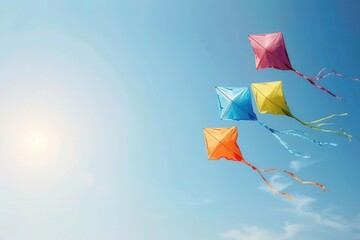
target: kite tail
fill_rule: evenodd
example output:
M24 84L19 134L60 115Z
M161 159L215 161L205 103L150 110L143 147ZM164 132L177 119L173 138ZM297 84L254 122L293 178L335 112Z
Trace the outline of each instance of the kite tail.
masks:
M288 171L276 168L266 169L259 169L245 160L244 159L240 160L245 164L249 166L255 171L257 171L263 180L270 189L272 191L277 194L279 194L283 196L289 198L287 199L292 200L292 197L288 194L280 191L274 188L269 182L263 175L262 172L268 172L268 173L277 171L281 171L289 175L293 178L299 182L303 184L311 184L316 186L322 189L323 191L328 192L328 191L325 187L325 186L316 182L308 181L304 181L302 180L294 174Z
M324 87L320 85L315 82L314 78L312 78L308 77L294 69L292 69L296 74L304 78L310 83L320 89L326 92L332 96L335 97L340 100L344 102L347 102L344 99L339 96L338 96L330 91Z
M333 114L323 118L316 120L310 122L311 124L323 122L324 121L332 118L335 117L349 116L349 114L347 113L343 113L341 114Z
M257 120L254 120L257 122L262 126L264 127L271 132L274 137L278 140L280 144L286 148L290 153L298 157L307 158L311 157L310 156L306 156L295 150L296 149L291 148L289 144L283 140L278 136L278 133L282 133L278 131ZM289 135L291 135L290 133Z
M323 79L331 75L335 75L342 78L346 78L351 80L358 81L360 80L360 78L351 78L347 77L342 74L338 73L336 70L329 68L322 68L316 76L311 79L314 81L315 81ZM329 70L330 72L326 74L322 75L323 72Z
M319 127L327 125L336 125L341 131L341 135L342 135L348 138L348 139L351 143L352 137L352 135L348 134L342 127L337 124L333 123L320 123L323 121L329 119L333 117L342 116L349 116L349 114L347 113L344 113L340 114L333 114L329 116L310 122L310 124L316 124L315 127Z
M329 116L310 122L305 122L301 120L293 115L291 114L287 116L289 116L293 118L305 126L310 128L316 130L324 132L332 133L337 135L346 137L351 143L352 135L348 134L342 127L334 123L322 123L323 121L331 118L337 116L348 116L347 112L342 114L333 114ZM324 128L321 127L328 125L333 125L337 126L340 130L340 131L333 130Z
M270 189L273 192L277 194L279 194L289 199L289 200L293 200L293 199L289 194L279 191L272 186L262 174L260 170L257 169L256 171L257 171L267 185Z
M336 131L332 130L326 129L321 128L321 131L326 132L328 132L333 133L337 135L346 137L351 143L352 139L353 136L347 133L342 127L337 124L333 123L321 123L317 125L314 126L317 127L313 129L315 129L325 125L333 125L337 126L340 130L341 132Z
M285 131L279 131L280 134L290 135L291 136L295 136L303 139L306 140L310 141L318 145L323 147L324 146L337 146L337 144L336 143L326 142L321 142L317 140L315 140L304 135L306 135L306 134L301 132L302 134L295 132L297 131L291 130L287 130Z
M293 200L291 196L288 194L280 191L274 188L269 182L263 175L261 172L262 170L259 169L245 160L243 158L242 162L247 165L251 167L254 171L257 171L263 180L270 189L271 191L275 193L283 196L289 199L289 200Z
M270 172L281 171L289 175L293 178L299 182L303 184L311 184L316 186L322 189L323 191L328 192L328 191L325 186L316 182L310 181L304 181L302 180L294 174L288 171L276 168L271 168L273 169L260 169L260 171L265 172Z

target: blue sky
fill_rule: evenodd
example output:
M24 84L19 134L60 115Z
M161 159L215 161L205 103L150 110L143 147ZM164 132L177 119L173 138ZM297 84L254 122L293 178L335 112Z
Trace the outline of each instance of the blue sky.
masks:
M348 76L359 76L360 32L358 27L360 3L356 1L252 1L149 1L55 1L1 1L0 10L0 134L0 238L10 240L29 239L78 240L82 239L175 240L185 239L208 240L228 239L245 240L360 239L359 168L360 109L359 82L331 77L320 83L347 100L345 104L315 88L292 72L269 69L255 71L254 55L247 38L248 34L283 32L293 67L308 75L314 75L323 67L331 67ZM314 120L330 114L348 112L351 116L333 119L357 138L351 144L344 138L307 129L291 118L256 113L260 120L279 130L296 129L305 131L314 139L339 143L337 148L324 148L296 139L286 138L297 150L313 157L307 160L293 158L264 128L253 122L220 121L214 86L244 87L254 82L264 82L282 79L288 104L294 115L306 121ZM330 191L326 193L312 186L301 185L281 174L266 175L274 185L294 196L292 202L270 193L256 173L241 163L208 160L202 128L207 127L228 127L237 126L239 133L238 143L245 158L258 167L279 167L295 171L301 178L323 183Z

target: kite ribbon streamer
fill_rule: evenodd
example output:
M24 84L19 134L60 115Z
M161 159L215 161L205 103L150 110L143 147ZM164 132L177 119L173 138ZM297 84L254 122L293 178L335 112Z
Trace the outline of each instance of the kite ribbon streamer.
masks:
M262 172L268 172L281 171L289 175L296 180L303 184L312 184L321 188L325 191L327 191L323 185L313 182L303 181L297 177L297 176L290 172L285 170L277 169L279 168L264 169L260 169L246 161L242 156L239 148L237 144L235 143L238 153L236 152L231 148L216 137L210 132L208 130L204 129L207 133L210 136L221 145L227 149L226 153L227 152L231 152L232 153L231 158L222 154L217 156L216 158L212 158L213 160L218 159L222 157L233 161L241 162L252 168L253 170L258 172L261 177L267 185L274 193L282 195L286 197L291 200L292 200L291 196L289 194L279 191L272 186L267 179L263 176ZM235 138L237 138L237 130L236 133ZM209 158L211 159L211 157L213 153L212 153ZM236 141L233 138L232 141Z
M274 137L278 140L280 144L284 146L290 153L298 157L307 158L309 158L309 156L306 156L297 151L293 149L284 141L278 136L278 133L282 133L278 131L257 120L254 120L262 126L264 127L272 133Z
M333 133L340 136L344 136L348 138L349 141L351 141L352 136L345 132L343 128L334 123L321 123L324 121L330 119L334 117L343 116L348 116L348 113L337 114L333 114L311 122L305 122L301 120L292 114L290 110L286 104L286 102L283 96L281 96L282 98L282 102L277 102L267 96L260 90L256 87L256 84L252 84L252 89L256 89L256 93L258 93L262 95L267 101L272 103L274 106L266 110L270 110L270 114L274 109L275 105L278 109L275 108L276 112L272 114L285 115L294 119L302 124L307 127L311 128L315 130L326 132ZM338 126L341 131L341 132L333 130L323 128L321 127L326 125L334 125ZM266 83L269 84L276 84L281 87L281 81L277 82ZM279 109L282 111L277 111ZM282 92L282 88L280 88L281 90ZM258 108L262 108L260 107L258 106Z
M276 168L266 169L260 169L251 164L245 160L244 159L240 161L249 166L254 170L257 171L267 185L274 193L282 195L286 197L290 200L292 200L292 198L289 194L279 191L272 186L267 179L263 176L262 172L266 172L270 173L271 172L280 171L285 173L299 182L303 184L311 184L316 186L322 189L323 191L328 192L328 191L325 187L325 186L316 182L308 181L304 181L299 178L294 174L288 171Z
M287 115L293 118L304 125L305 126L319 131L333 133L337 135L346 137L351 143L352 135L348 134L343 128L338 125L334 123L321 123L325 120L338 116L348 116L348 113L338 114L333 114L329 116L316 120L309 122L305 122L299 119L293 115L291 113L287 112ZM321 127L327 125L334 125L338 126L341 131L341 132L329 129L327 129Z
M315 81L321 79L321 78L325 78L325 76L320 76L313 78L308 77L294 69L292 69L296 74L302 77L308 81L310 83L320 89L326 92L332 96L335 97L340 100L344 102L346 102L342 97L338 96L330 91L324 87L316 83Z
M305 158L309 158L309 156L304 156L301 154L297 152L292 152L295 151L291 149L289 145L280 138L277 134L280 134L292 136L301 138L305 140L307 140L316 144L320 146L337 146L337 144L336 143L322 142L315 140L304 135L305 134L299 131L291 130L279 131L268 126L264 123L258 120L254 120L257 122L262 126L269 130L285 148L290 152L296 156L302 157Z
M265 83L265 86L270 85L270 91L273 86L277 87L281 94L278 94L276 101L272 98L264 94L260 89L255 86L260 84L252 84L253 92L255 88L255 94L259 93L263 98L260 102L255 95L255 99L257 102L259 111L263 113L270 113L278 115L285 115L294 119L302 124L307 127L311 128L315 130L326 132L333 133L337 135L347 137L350 142L352 137L352 136L345 132L343 128L333 123L321 123L324 121L332 118L338 116L348 116L348 113L337 114L333 114L311 122L305 122L301 120L292 114L286 103L282 89L281 85L281 81L273 82ZM338 126L341 132L333 130L323 128L321 127L325 125L334 125ZM270 101L272 105L264 110L260 109Z
M310 184L320 187L323 191L328 192L328 191L325 186L316 182L310 181L304 181L299 178L294 174L288 171L279 169L277 168L271 168L273 169L268 169L262 170L262 169L259 171L266 172L270 172L281 171L289 175L293 178L299 182L303 184Z
M325 68L321 69L317 75L313 78L312 77L313 81L317 81L318 80L323 79L331 75L335 75L342 78L346 78L351 80L358 81L360 80L359 78L351 78L347 77L342 74L339 73L333 69L328 68ZM324 75L320 75L325 71L327 70L331 71L330 72Z
M290 153L298 157L309 158L309 156L304 156L299 152L293 149L283 140L278 136L281 134L298 137L303 139L308 140L319 145L319 146L323 146L327 145L336 146L336 144L330 143L324 143L311 139L292 130L284 131L279 131L274 129L259 121L256 116L252 109L250 93L248 88L237 88L238 91L241 90L250 94L243 96L240 98L234 99L229 96L224 90L229 90L233 91L235 88L229 88L215 87L218 92L217 97L221 115L221 118L230 119L239 121L240 120L250 120L255 121L265 128L270 131L273 136L278 140L280 144L284 146ZM234 108L235 106L238 114L239 112L239 116L232 116L230 117L225 115L232 109L227 106L226 112L222 113L223 108L222 103L220 96L224 97L231 103ZM239 104L239 100L243 100L240 102Z

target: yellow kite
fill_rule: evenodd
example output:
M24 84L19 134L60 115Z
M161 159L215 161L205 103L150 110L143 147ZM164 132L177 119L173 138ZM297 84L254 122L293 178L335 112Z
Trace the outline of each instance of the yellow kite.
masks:
M325 132L330 132L338 135L347 137L350 142L352 137L352 136L348 134L340 127L341 132L333 130L327 129L322 128L322 126L329 125L336 125L332 123L323 123L323 121L331 118L337 116L347 116L347 113L339 114L333 114L324 118L310 122L305 122L294 116L291 112L286 102L283 90L281 81L274 81L272 82L256 83L252 83L251 86L254 98L259 112L264 114L285 115L290 117L296 120L305 126L313 129Z

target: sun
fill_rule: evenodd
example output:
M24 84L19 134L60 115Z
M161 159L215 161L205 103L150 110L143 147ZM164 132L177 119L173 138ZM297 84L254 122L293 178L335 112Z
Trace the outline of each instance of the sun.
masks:
M39 137L35 137L33 141L34 145L36 145L36 146L40 144L40 141Z
M13 187L25 192L42 191L45 189L51 188L63 182L66 182L79 158L79 153L75 131L73 119L58 109L54 107L26 103L26 104L13 107L6 113L4 118L0 119L0 164L3 172L8 178Z
M47 164L52 161L53 161L56 156L58 148L59 141L58 140L58 132L57 128L48 121L44 120L38 120L36 121L31 121L20 124L14 127L11 136L11 141L12 151L11 158L18 162L19 164L24 166L30 164L34 167L43 164Z
M23 147L27 149L29 155L38 155L45 154L49 149L49 140L51 143L51 136L48 136L48 132L46 130L38 129L30 129L29 131L25 136L24 146Z

